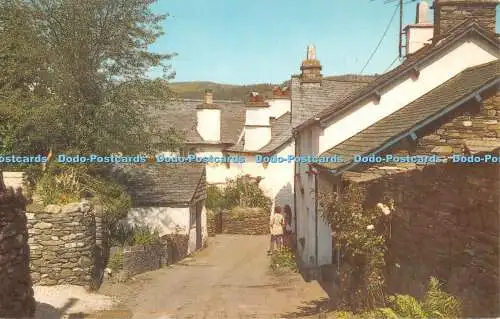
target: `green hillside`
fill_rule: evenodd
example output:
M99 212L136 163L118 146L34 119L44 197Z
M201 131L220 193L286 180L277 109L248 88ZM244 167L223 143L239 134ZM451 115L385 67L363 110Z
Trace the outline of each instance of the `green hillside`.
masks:
M278 85L276 84L265 84L243 85L234 85L222 84L211 82L194 81L192 82L179 82L169 83L169 88L181 98L198 99L202 99L204 90L209 89L213 90L215 100L246 100L249 92L254 91L258 92L262 95L266 95L267 96L272 94L272 89Z

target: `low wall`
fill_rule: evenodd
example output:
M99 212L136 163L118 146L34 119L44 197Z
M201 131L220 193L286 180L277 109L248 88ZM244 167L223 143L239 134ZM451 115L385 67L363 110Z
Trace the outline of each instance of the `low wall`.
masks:
M217 225L217 221L220 216L220 214L210 210L208 211L207 212L207 226L208 236L211 237L215 236L218 232Z
M167 251L167 258L168 264L175 263L183 259L188 255L189 237L188 235L180 234L170 234L162 237L162 241L166 243Z
M229 234L237 234L254 235L269 234L269 225L270 215L261 208L236 207L229 211L222 211L222 233Z
M151 244L147 245L138 245L124 248L123 253L123 269L128 276L132 276L149 271L158 269L167 264L168 258L168 254L167 247L160 244Z
M96 229L95 215L90 206L85 202L80 203L72 203L64 206L52 205L42 208L33 206L29 208L28 219L28 231L30 235L29 243L31 254L30 263L33 281L41 285L71 284L85 286L88 290L95 283Z
M1 191L1 177L0 180L0 318L9 318L33 317L36 305L30 276L29 261L28 235L26 222L25 205L25 201L21 194L16 194L11 190L4 192Z

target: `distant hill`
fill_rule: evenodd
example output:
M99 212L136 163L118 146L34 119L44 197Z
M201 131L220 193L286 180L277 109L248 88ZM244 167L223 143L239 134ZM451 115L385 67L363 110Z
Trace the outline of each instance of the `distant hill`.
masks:
M213 90L215 100L241 100L245 101L250 91L254 91L258 92L262 95L267 96L271 96L273 88L280 84L269 84L271 83L248 85L234 85L222 84L211 82L193 81L191 82L179 82L169 83L169 87L173 92L177 93L179 97L191 99L203 99L203 92L207 89Z

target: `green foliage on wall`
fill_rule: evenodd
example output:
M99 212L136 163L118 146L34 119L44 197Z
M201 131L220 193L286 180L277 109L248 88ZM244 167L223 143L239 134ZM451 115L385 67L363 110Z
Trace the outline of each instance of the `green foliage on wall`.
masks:
M355 309L372 308L384 303L384 283L383 272L385 265L386 239L388 235L389 215L378 207L365 207L365 201L367 197L366 190L359 186L351 184L339 193L320 194L320 205L323 216L332 226L333 234L337 249L341 251L344 257L342 271L340 275L341 281L347 285L343 287L342 294L344 302ZM392 209L394 204L388 196L385 200Z
M461 314L461 302L455 297L443 291L440 282L435 277L431 277L426 294L422 300L419 300L413 296L397 294L388 297L386 307L376 309L357 314L346 311L333 312L333 318L348 319L398 319L407 318L430 319L460 318Z
M206 205L208 209L214 211L231 210L235 207L239 206L246 207L256 207L263 208L266 212L270 210L273 201L265 195L262 190L256 182L252 181L246 176L239 176L236 179L228 180L223 190L213 184L207 187L207 200Z

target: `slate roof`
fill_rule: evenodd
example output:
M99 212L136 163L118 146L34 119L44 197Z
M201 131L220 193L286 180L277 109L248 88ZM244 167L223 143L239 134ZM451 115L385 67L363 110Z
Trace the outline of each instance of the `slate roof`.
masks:
M358 91L353 91L343 99L335 101L322 111L314 115L310 116L308 120L304 119L300 125L295 129L300 130L316 122L315 118L324 119L335 115L356 105L356 103L366 98L375 91L393 83L398 80L407 75L410 70L417 68L428 59L434 57L453 44L467 36L472 34L481 36L495 46L499 46L499 41L497 35L485 29L474 18L470 18L449 31L450 32L438 41L419 50L407 58L402 64L390 71L376 78L377 79Z
M454 104L465 98L472 95L485 86L495 81L500 83L500 61L497 60L489 63L467 69L451 79L392 114L386 117L359 133L322 154L322 156L340 155L344 157L344 163L334 163L322 164L322 166L332 169L337 169L345 165L353 159L355 155L362 155L372 153L395 138L409 132L416 126L442 111L449 106Z
M288 112L276 119L271 119L271 141L266 145L259 150L250 152L248 153L268 154L272 153L287 142L292 138L292 132L290 124L291 118L291 114L292 113ZM244 137L238 143L231 147L227 149L227 151L238 152L244 152Z
M362 88L375 79L375 76L345 75L324 77L320 85L316 84L301 84L298 76L292 77L292 101L293 113L292 126L295 128L316 114L328 107L333 103L343 98L349 94Z
M196 114L196 110L203 102L202 100L186 99L180 99L168 103L163 109L159 110L158 109L152 110L152 116L159 124L163 129L173 128L186 134L186 142L192 144L213 144L213 142L204 142L196 129L197 121ZM235 101L214 101L214 105L221 109L221 143L235 144L244 126L245 108L243 102Z
M184 205L190 203L196 191L199 184L206 182L205 171L205 165L202 163L167 163L155 164L154 163L141 165L136 167L122 167L125 177L125 182L128 192L132 198L134 207L157 207L164 206L175 207L175 205Z

